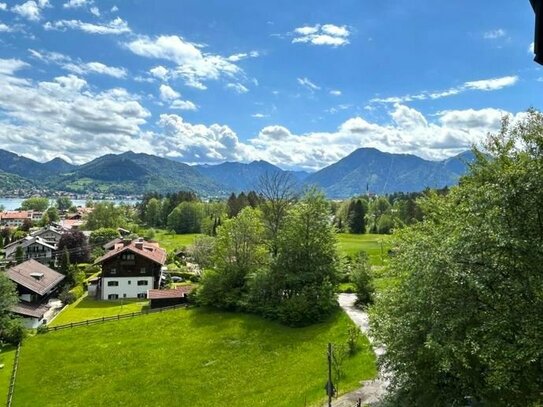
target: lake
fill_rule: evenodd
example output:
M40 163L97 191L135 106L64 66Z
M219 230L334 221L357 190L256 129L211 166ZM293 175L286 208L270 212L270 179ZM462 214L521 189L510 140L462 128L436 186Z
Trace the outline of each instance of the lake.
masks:
M20 208L21 204L24 199L22 198L4 198L0 197L0 207L4 207L5 210L14 210ZM113 202L117 204L122 202L127 204L134 205L140 201L134 200L93 200L93 202ZM72 201L75 206L85 206L86 200L80 200L74 199ZM55 199L51 199L52 205L55 201Z

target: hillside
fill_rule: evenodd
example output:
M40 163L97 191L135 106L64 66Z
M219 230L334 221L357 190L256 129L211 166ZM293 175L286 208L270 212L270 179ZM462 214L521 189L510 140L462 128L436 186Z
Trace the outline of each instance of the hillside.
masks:
M0 171L0 195L7 195L15 191L20 190L33 190L37 186L31 181L17 175L4 172L5 171Z
M361 148L335 163L309 176L305 181L307 185L316 185L322 187L328 196L340 198L362 194L369 192L379 194L383 194L395 192L412 192L421 191L427 188L440 188L456 184L460 176L464 174L467 168L467 163L473 159L473 154L465 153L443 161L429 161L413 155L385 153L373 148Z
M130 151L119 155L110 154L98 158L88 163L75 168L72 172L58 176L49 181L49 185L55 185L62 190L81 193L94 192L124 195L142 194L146 192L155 191L162 193L173 192L181 190L192 190L204 195L213 195L218 193L219 187L211 180L203 176L193 168L185 164L146 154L137 154Z
M47 162L43 164L43 168L44 168L53 173L64 173L69 172L75 169L77 167L76 166L69 163L62 159L57 157L52 160Z
M211 179L221 186L222 191L226 194L233 192L237 192L253 190L257 190L260 178L265 175L281 172L285 172L291 174L295 180L299 182L306 178L308 173L301 171L285 171L278 167L265 161L261 160L259 161L254 161L248 164L236 162L226 162L222 164L214 165L198 165L194 166L201 174Z
M26 178L43 179L55 172L48 168L43 164L38 162L5 150L0 150L0 171L17 175Z

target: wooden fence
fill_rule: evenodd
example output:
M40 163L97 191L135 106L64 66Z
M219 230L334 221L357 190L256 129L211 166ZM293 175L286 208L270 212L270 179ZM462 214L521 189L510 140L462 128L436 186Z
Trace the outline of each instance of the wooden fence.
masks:
M14 362L11 376L10 381L7 400L6 406L11 407L14 393L16 377L18 368L20 349L20 345L19 343L16 350Z
M155 313L160 313L166 311L178 309L187 307L187 304L176 304L176 305L165 307L152 309L148 309L137 312L135 312L124 314L119 314L115 316L105 317L76 322L55 326L50 327L50 326L45 327L43 333L78 327L85 326L89 326L110 321L116 321L133 317Z

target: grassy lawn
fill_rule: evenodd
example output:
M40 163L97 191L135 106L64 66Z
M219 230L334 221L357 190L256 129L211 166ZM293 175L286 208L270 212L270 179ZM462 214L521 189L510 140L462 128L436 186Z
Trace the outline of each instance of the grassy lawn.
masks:
M389 244L390 236L388 235L364 234L360 235L353 234L337 233L338 243L338 248L340 252L346 255L353 255L363 250L369 254L371 265L382 265L387 257L387 253L390 247Z
M155 233L154 240L158 241L161 247L170 252L176 249L192 244L195 238L201 234L179 234L171 233L167 231L163 230L156 230Z
M353 255L362 250L367 252L373 265L379 265L383 264L383 260L387 258L387 252L390 247L388 243L390 239L390 235L365 234L361 235L342 233L337 233L338 243L338 248L340 252L346 255ZM169 252L178 248L192 244L195 238L201 234L177 234L162 230L156 230L154 238L164 248Z
M7 399L8 392L13 366L16 350L16 348L12 346L6 346L1 349L0 354L0 365L4 363L4 367L0 371L0 403L4 403Z
M326 343L331 342L341 344L346 343L348 327L352 324L346 315L340 312L324 323L298 329L288 328L255 316L202 309L184 309L158 314L147 315L127 320L88 327L70 329L29 338L22 347L14 406L188 406L193 407L225 406L248 407L264 406L285 407L313 405L323 400L327 372ZM376 377L375 360L367 339L361 338L359 353L343 362L345 377L339 384L339 391L343 392L356 388L361 380Z
M67 307L48 325L53 326L61 325L73 322L85 321L85 320L130 313L134 312L138 312L148 306L148 300L133 299L115 300L98 300L91 298L85 296Z

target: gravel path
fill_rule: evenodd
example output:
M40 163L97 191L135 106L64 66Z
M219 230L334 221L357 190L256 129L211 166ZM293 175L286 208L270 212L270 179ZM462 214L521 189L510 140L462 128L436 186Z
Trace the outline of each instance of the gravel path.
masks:
M379 376L376 380L361 381L362 388L346 394L333 401L333 407L353 407L360 398L362 402L362 406L371 405L378 402L381 397L386 393L386 389L388 382L383 377L383 372L379 372ZM369 318L367 313L355 307L356 294L339 294L339 303L342 308L365 335L369 337L370 342L373 342L372 338L368 335L369 331ZM375 347L374 351L377 356L382 355L386 350L382 347Z

